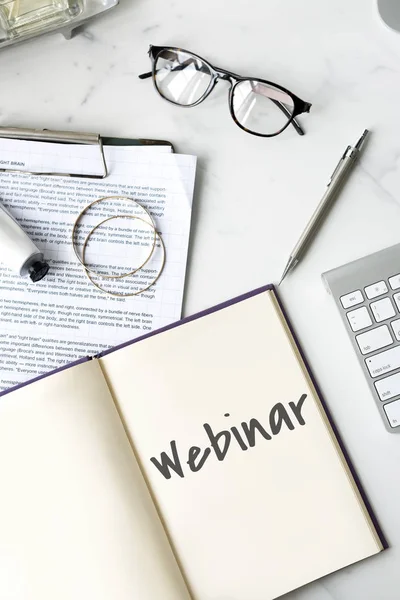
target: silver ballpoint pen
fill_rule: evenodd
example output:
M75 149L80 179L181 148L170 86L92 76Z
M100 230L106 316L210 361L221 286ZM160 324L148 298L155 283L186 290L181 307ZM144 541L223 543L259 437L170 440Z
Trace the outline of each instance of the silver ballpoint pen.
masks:
M290 256L278 285L280 285L288 273L294 269L303 256L322 223L323 219L332 205L342 187L351 171L363 147L369 131L366 129L360 138L354 146L348 146L345 151L333 173L327 185L327 189Z

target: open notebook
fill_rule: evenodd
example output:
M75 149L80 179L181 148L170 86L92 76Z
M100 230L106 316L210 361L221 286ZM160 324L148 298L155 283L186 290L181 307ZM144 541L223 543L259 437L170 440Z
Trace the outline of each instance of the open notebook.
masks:
M74 598L162 600L270 600L320 577L382 551L383 542L359 491L272 288L267 286L89 361L82 361L3 395L0 402L0 598L19 600L70 600Z

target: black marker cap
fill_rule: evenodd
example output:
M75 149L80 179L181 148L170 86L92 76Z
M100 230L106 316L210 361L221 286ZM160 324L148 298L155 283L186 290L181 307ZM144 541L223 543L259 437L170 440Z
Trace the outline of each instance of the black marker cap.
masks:
M31 265L29 269L29 275L31 279L33 282L37 282L43 279L47 274L49 270L49 265L44 261L37 261Z

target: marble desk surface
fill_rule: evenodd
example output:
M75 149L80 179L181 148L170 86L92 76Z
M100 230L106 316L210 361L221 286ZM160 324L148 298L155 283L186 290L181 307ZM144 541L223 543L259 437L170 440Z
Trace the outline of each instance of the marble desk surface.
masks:
M277 281L292 248L322 194L331 172L346 145L355 141L366 127L373 131L365 153L303 263L288 278L279 291L391 548L378 556L334 574L287 596L288 600L398 600L400 596L400 436L386 433L336 310L321 281L320 273L400 241L400 36L386 28L378 17L375 0L338 0L334 2L283 0L244 1L122 0L117 9L87 26L83 33L68 41L58 34L0 51L0 124L90 131L113 135L170 139L179 152L197 154L199 163L184 313L187 315L261 285ZM137 74L149 69L148 47L149 43L185 47L230 70L279 82L313 104L311 113L301 119L307 134L300 138L292 128L273 140L248 135L235 125L228 112L227 89L221 83L204 104L192 109L181 109L160 100L149 81L139 81Z

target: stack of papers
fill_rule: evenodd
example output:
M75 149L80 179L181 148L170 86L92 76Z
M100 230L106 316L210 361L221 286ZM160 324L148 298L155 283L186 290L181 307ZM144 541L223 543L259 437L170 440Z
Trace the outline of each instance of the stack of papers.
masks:
M37 172L99 173L99 149L95 147L9 140L0 140L0 168L21 169L21 172L0 173L0 201L18 221L42 252L50 266L49 274L39 284L20 277L0 264L0 390L6 389L87 355L92 355L180 319L181 315L196 164L196 157L173 154L168 146L132 147L106 147L105 152L110 175L104 180L69 177L59 177L25 174L22 170ZM71 239L72 228L76 218L83 208L98 198L118 195L132 197L150 212L165 244L167 256L164 270L157 283L141 295L124 298L103 294L90 283L74 254ZM137 265L129 263L129 254L123 244L112 244L112 260L117 264L120 259L132 269ZM151 262L148 268L155 271L158 267ZM125 285L121 280L120 292L124 293ZM130 212L122 208L117 213Z

